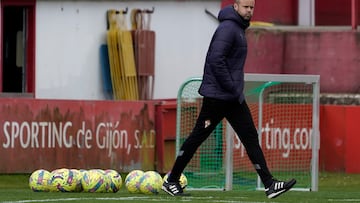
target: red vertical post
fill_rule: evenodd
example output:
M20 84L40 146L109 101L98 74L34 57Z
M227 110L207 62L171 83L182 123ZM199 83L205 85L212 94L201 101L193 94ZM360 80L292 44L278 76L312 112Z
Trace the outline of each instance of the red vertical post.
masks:
M351 19L352 29L355 30L357 29L358 21L358 13L357 8L358 8L357 4L357 0L352 0L351 3Z
M3 82L3 57L2 53L3 47L2 41L3 43L3 12L4 14L3 9L4 11L3 6L3 5L1 1L0 2L0 92L4 91L3 90L2 84Z

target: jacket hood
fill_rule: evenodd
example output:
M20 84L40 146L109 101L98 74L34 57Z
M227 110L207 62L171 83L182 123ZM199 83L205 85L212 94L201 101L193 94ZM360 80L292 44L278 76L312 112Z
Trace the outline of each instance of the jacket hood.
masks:
M237 23L244 29L248 28L250 24L250 21L246 20L236 12L232 5L228 5L230 6L225 7L219 12L218 19L221 23L223 21L230 20L234 21Z

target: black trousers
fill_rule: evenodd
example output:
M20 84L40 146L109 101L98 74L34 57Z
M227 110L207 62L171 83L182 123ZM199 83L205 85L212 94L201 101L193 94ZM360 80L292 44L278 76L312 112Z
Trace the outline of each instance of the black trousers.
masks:
M204 97L200 113L198 117L195 125L191 133L184 142L181 147L172 169L169 177L169 181L177 181L185 168L200 145L206 140L217 125L224 117L231 124L245 148L249 158L253 164L265 187L269 187L272 182L272 176L267 166L263 152L259 144L258 134L253 121L250 111L246 102L245 101L241 103L237 101L226 101Z

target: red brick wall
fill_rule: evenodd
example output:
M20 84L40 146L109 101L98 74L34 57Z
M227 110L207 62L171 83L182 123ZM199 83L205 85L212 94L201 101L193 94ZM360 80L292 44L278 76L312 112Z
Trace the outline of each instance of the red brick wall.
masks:
M316 30L310 31L298 30L284 30L280 29L249 29L247 35L249 51L245 69L246 73L273 73L304 74L316 74L321 76L320 83L322 93L360 93L360 85L359 81L360 75L360 62L358 58L360 51L360 33L349 31L326 31Z

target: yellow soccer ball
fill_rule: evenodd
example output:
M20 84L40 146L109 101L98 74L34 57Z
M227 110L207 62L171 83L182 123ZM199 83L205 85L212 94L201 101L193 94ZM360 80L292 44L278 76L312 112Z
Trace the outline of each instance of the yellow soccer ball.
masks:
M145 173L141 170L133 170L127 175L124 182L125 182L125 186L127 190L131 193L140 193L140 179L143 175Z
M57 169L51 172L52 176L51 181L50 179L51 191L70 192L75 192L76 189L78 185L74 172L75 171L65 168L59 168L61 169Z
M115 193L122 187L122 178L120 174L115 170L111 169L108 169L104 171L106 176L108 176L110 183L109 183L110 185L108 189L108 192L112 192Z
M154 171L146 171L140 179L140 189L141 193L146 194L157 194L161 191L162 183L163 185L163 180L161 176L158 172Z
M51 178L52 177L50 172L44 169L40 169L33 171L29 178L29 188L36 192L46 192L50 191L49 182Z
M82 173L83 175L81 180L81 184L83 189L83 192L98 193L106 192L109 187L109 180L107 177L102 171L93 169L94 170L83 171Z

